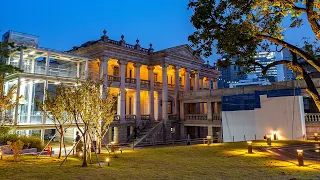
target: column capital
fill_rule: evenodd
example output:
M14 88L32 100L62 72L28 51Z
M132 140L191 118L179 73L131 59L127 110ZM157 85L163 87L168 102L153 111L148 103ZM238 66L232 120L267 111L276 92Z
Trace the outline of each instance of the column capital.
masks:
M159 65L163 68L166 68L171 64L167 63L162 63Z
M177 70L181 69L181 66L177 65L175 65L174 64L173 69Z
M132 65L136 68L139 68L143 65L140 63L134 63L134 65Z
M124 64L122 65L126 65L128 62L124 60L118 60L118 64L120 65Z
M102 56L99 58L100 62L108 62L110 59L111 58L104 56Z
M190 68L186 68L187 67L184 68L186 73L187 71L190 75L191 69Z

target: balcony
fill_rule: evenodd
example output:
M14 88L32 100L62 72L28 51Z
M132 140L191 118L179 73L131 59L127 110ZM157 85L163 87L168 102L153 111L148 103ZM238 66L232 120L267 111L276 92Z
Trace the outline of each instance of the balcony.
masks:
M154 85L159 87L163 85L162 84L161 82L154 82Z
M172 121L178 121L178 116L175 114L169 114L168 117L169 120Z
M149 115L141 115L141 120L151 120L151 116Z
M111 82L120 82L121 78L121 77L116 76L108 75L108 81Z
M149 86L150 85L150 81L148 80L140 80L141 87L142 86Z
M305 120L307 123L318 122L320 123L320 113L305 113Z
M193 120L200 121L207 120L207 114L185 114L185 121L190 121L188 120L195 121Z
M136 115L125 115L125 120L128 121L135 121L136 119Z
M136 84L136 79L134 78L125 78L125 83Z

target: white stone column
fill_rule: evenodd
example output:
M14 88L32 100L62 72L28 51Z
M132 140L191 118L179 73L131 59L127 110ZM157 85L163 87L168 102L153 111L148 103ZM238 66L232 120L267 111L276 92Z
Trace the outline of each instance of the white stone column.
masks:
M31 73L35 73L35 59L33 58L31 62Z
M103 58L100 58L100 63L101 61L100 68L100 79L103 79L103 86L100 88L102 88L101 90L103 99L104 98L106 98L106 93L108 85L108 62L109 58L105 57L101 57Z
M149 94L148 92L149 108L150 120L153 121L155 120L154 113L154 66L148 66L148 77L150 85Z
M167 110L168 104L168 91L167 74L167 68L169 64L164 63L164 64L161 65L162 69L162 118L164 121L165 123L168 119L168 108Z
M198 91L199 89L199 71L196 71L195 74L195 79L194 84L195 82L194 87L194 91Z
M119 127L114 127L114 133L113 142L118 143L119 143Z
M161 91L158 91L158 100L157 98L158 104L158 116L157 120L160 121L162 118L162 105L163 107L162 102L161 96L162 98L161 93Z
M121 76L120 85L120 123L125 123L125 112L126 104L125 106L126 101L125 100L126 96L125 85L125 74L126 66L127 62L122 60L120 62L119 60L120 68L120 78Z
M18 76L17 88L16 93L16 104L15 108L14 121L14 125L17 125L18 121L19 113L18 115L19 111L19 104L20 90L21 82L21 78Z
M85 61L85 79L88 79L89 77L89 61L87 58Z
M185 69L185 77L184 81L185 79L184 88L184 92L186 92L190 91L190 70L186 68Z
M180 108L180 120L183 121L184 121L184 118L185 113L184 109L185 111L184 104L182 101L180 104L179 102Z
M20 58L18 64L19 69L23 70L24 68L23 69L24 59L24 50L22 49L20 53Z
M203 90L204 86L203 81L203 76L202 78L198 77L200 78L199 81L199 89Z
M50 59L50 53L47 53L46 61L45 66L45 74L46 76L49 75L49 71ZM45 101L46 97L46 91L48 88L48 81L47 78L44 82L43 97L43 102ZM45 124L46 122L46 117L44 114L42 117L42 124Z
M175 102L174 115L175 113L178 117L179 115L179 91L180 87L179 80L179 71L181 67L179 66L175 66Z
M212 121L212 102L208 101L210 102L207 102L207 119L208 121Z
M77 62L77 78L80 78L80 62Z
M141 112L140 95L140 85L141 87L140 80L140 69L141 65L140 63L136 63L134 64L135 72L136 86L135 95L134 112L134 113L136 116L136 124L138 127L141 123Z

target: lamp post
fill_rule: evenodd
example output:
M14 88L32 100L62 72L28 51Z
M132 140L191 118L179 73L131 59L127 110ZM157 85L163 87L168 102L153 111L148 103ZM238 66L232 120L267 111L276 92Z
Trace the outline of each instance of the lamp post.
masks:
M267 135L267 145L271 146L271 136Z
M318 141L318 133L314 133L314 137L315 141Z
M106 158L107 166L110 166L110 162L109 158Z
M278 140L277 136L277 132L273 132L274 140Z
M209 146L212 142L212 137L211 136L207 136L207 145Z
M303 150L299 149L298 151L297 149L298 157L298 165L300 166L304 166L303 154Z
M252 154L252 141L247 141L248 147L248 154Z

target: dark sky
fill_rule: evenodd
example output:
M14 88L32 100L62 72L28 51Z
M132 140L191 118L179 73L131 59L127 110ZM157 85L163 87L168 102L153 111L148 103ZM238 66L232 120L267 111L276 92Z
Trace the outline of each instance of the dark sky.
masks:
M102 34L103 29L108 30L107 34L111 39L120 40L120 37L123 33L127 42L133 45L138 37L141 45L148 48L151 41L155 50L159 50L188 43L187 36L193 32L193 27L189 21L192 12L187 10L188 0L2 0L0 3L2 17L0 19L0 35L9 30L13 30L23 32L40 36L40 46L50 48L61 50L66 50L70 49L74 46L78 46L87 41L99 39ZM293 43L297 43L301 42L301 36L312 36L309 24L297 30L288 32L286 39ZM218 56L209 57L211 61L217 58ZM304 33L310 32L308 35Z

